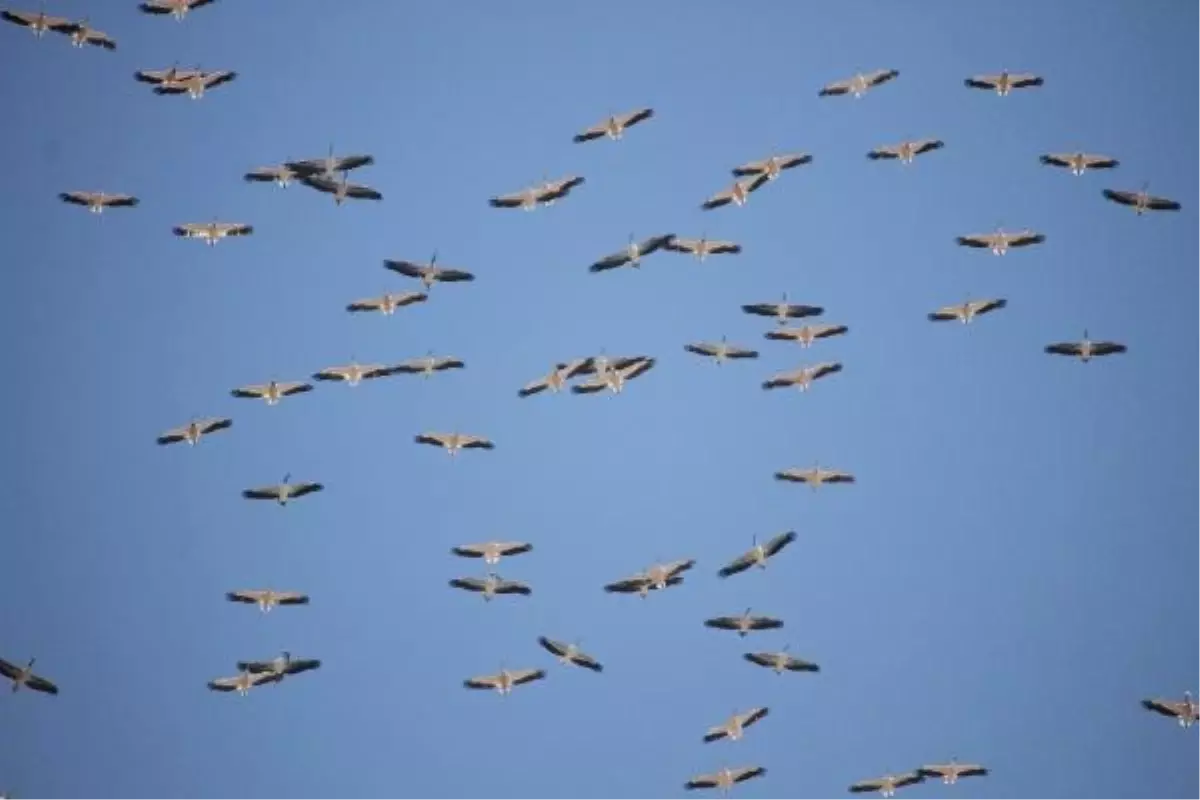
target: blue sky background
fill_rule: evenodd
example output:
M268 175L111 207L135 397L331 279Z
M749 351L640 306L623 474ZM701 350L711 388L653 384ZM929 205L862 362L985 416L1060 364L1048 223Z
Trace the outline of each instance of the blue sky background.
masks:
M177 24L121 4L58 0L47 11L91 19L120 42L115 54L0 29L0 143L8 155L0 243L0 324L11 387L4 395L0 654L58 681L63 694L1 696L0 786L24 797L679 796L691 774L757 762L770 770L737 796L842 796L850 782L955 756L988 764L992 777L905 790L910 797L1197 796L1196 738L1139 708L1140 698L1197 689L1197 106L1190 84L1153 77L1195 74L1195 3L1012 2L1003 9L954 2L349 3L337 13L318 0L219 2ZM273 408L228 396L240 384L296 378L351 359L394 362L432 350L466 359L465 371L318 389ZM554 361L600 351L656 355L659 364L619 397L515 396ZM344 205L304 188L243 184L246 169L328 151L375 154L353 178L381 189L385 201ZM434 251L478 280L435 287L430 302L388 317L347 315L346 302L413 285L381 268L383 258L425 259ZM486 604L445 584L483 566L448 554L451 545L491 538L531 540L535 551L501 564L501 575L531 582L535 594ZM587 265L622 246L630 233L733 238L745 253L699 263L678 254L651 255L641 270L589 275ZM739 304L776 299L784 290L852 331L805 351L761 338L772 322L741 314ZM325 660L322 669L240 698L207 692L204 682L283 649ZM796 149L815 156L738 208L698 209L741 162ZM176 62L241 73L199 102L155 96L131 74ZM698 558L683 587L641 600L604 594L601 585L661 559ZM588 178L566 201L531 214L488 209L487 197L570 172ZM789 529L800 537L769 570L719 581L714 571L759 538ZM1003 257L955 247L954 236L1002 226L1043 230L1047 243ZM547 667L550 678L505 698L461 689L462 679L501 667ZM817 493L771 480L774 470L815 462L855 471L860 483ZM1041 354L1043 345L1080 334L1127 342L1130 353L1085 365ZM192 449L155 447L154 436L194 415L232 415L235 426ZM261 614L223 600L225 590L269 586L310 592L313 605ZM242 501L238 492L291 474L328 488L285 509ZM210 248L171 236L172 225L214 218L253 223L256 235ZM498 449L455 459L411 441L423 429L457 429L494 437ZM607 115L645 105L658 113L619 142L572 143L570 136ZM926 312L969 297L1006 296L1010 307L965 328L927 323ZM1005 97L963 89L965 76L1007 68L1044 74L1046 87ZM807 394L758 388L768 374L826 358L846 365ZM1151 190L1183 201L1183 212L1136 217L1099 193L1149 182ZM1038 154L1079 148L1121 158L1118 170L1079 177L1038 165ZM761 349L761 359L717 368L682 351L684 342L721 337ZM602 675L560 667L535 644L539 634L582 643L608 667ZM739 639L701 621L747 608L784 617L787 628ZM55 198L67 189L136 193L142 206L94 217ZM816 97L825 82L888 66L901 76L861 99ZM821 665L821 674L775 676L739 656L784 645ZM873 146L930 135L947 145L908 168L863 157ZM701 743L705 728L756 704L773 712L740 743Z

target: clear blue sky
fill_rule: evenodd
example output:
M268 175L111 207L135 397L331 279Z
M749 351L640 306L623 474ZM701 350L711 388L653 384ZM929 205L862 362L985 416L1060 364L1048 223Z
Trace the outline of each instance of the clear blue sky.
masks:
M119 40L115 54L0 29L0 140L6 156L0 295L9 391L4 395L0 657L36 665L63 694L1 696L0 786L24 797L261 796L677 797L691 774L756 762L770 770L737 796L842 796L851 781L955 756L988 764L992 777L906 790L911 797L1197 796L1196 738L1138 707L1140 698L1197 689L1197 105L1191 84L1160 77L1195 75L1196 4L1123 2L949 3L354 3L337 13L318 0L217 2L178 24L122 4L55 0L48 12L83 16ZM319 389L274 408L228 396L240 384L301 377L348 359L397 361L433 350L466 359L466 371ZM378 163L352 175L384 192L384 202L335 205L325 194L242 182L249 167L324 154L332 141L339 152L372 152ZM600 351L656 355L659 364L619 397L515 396L552 362ZM389 317L347 315L347 301L412 285L382 268L383 258L425 259L434 251L478 280L435 287L430 302ZM501 566L501 575L531 582L534 595L485 603L445 584L483 566L448 555L451 545L491 538L529 539L536 549ZM698 264L681 254L652 255L641 270L589 275L587 265L624 244L630 233L734 238L746 252ZM760 338L771 325L738 309L787 292L852 330L807 352ZM739 209L698 210L736 165L782 149L815 155ZM324 660L324 668L241 698L207 692L204 682L283 649ZM156 97L131 74L176 62L241 73L201 101ZM659 559L698 558L684 586L646 600L606 595L600 586ZM570 172L588 178L564 203L530 214L489 209L487 197ZM768 571L718 581L715 570L760 538L789 529L800 537ZM1042 230L1046 244L1000 258L954 246L954 237L999 226ZM463 690L461 680L501 665L547 667L550 678L505 698ZM242 501L238 492L289 473L328 488L285 509ZM860 483L818 493L771 480L774 470L815 462L855 471ZM645 105L658 113L619 142L572 144L570 136L608 114ZM309 591L312 605L261 614L223 600L225 590L262 586ZM807 395L758 388L770 373L825 358L846 364ZM1003 98L963 88L965 76L1007 68L1044 74L1046 87ZM228 415L236 424L193 449L155 447L157 434L196 415ZM253 223L256 234L211 248L171 236L172 225L214 218ZM927 323L926 312L969 296L1006 296L1010 306L967 327ZM1080 148L1121 158L1118 170L1079 177L1038 165L1039 153ZM1086 366L1040 351L1085 329L1130 351ZM450 459L411 440L426 428L490 435L498 449ZM702 619L747 608L784 617L787 628L746 638L703 628ZM741 652L790 644L822 673L778 677L742 662ZM682 351L684 342L721 337L762 349L761 359L717 368ZM1184 210L1139 218L1099 194L1148 182ZM535 644L538 634L582 642L608 667L602 675L560 667ZM823 83L885 66L901 75L860 100L816 97ZM134 193L143 204L94 217L55 198L71 188ZM865 159L872 146L929 135L947 143L909 168ZM773 712L740 743L701 744L706 727L757 704Z

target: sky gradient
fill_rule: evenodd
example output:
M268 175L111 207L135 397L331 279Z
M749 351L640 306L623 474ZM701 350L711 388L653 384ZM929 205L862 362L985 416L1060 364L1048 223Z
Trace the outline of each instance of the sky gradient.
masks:
M22 797L677 797L692 774L758 762L768 775L735 789L735 797L842 797L853 781L954 757L989 765L990 777L901 789L900 797L1197 796L1196 737L1139 708L1139 699L1197 689L1197 149L1197 98L1188 84L1145 76L1195 74L1196 4L1017 0L1004 8L949 2L372 3L356 0L335 15L319 0L215 2L182 22L140 15L135 4L54 0L47 12L90 20L119 41L114 54L0 25L0 142L8 156L0 248L0 335L7 344L0 576L0 658L36 664L62 695L0 692L0 787ZM240 384L296 379L349 360L394 362L432 351L465 359L465 371L318 388L274 407L228 396ZM515 396L552 362L601 351L659 358L621 397ZM343 205L304 187L244 184L247 169L328 151L377 157L350 177L382 190L384 201ZM345 313L348 301L416 285L382 269L383 258L425 260L437 249L440 263L476 272L475 283L435 286L429 301L386 317ZM484 566L449 555L451 545L492 538L530 540L535 549L498 567L535 593L488 603L446 585ZM785 291L851 330L808 351L761 338L772 322L740 313L740 304L775 300ZM746 250L699 264L682 254L653 254L638 270L586 271L633 234L732 238ZM208 692L204 682L283 649L324 660L323 668L240 698ZM815 157L734 208L699 210L744 161L798 149ZM240 72L201 101L155 96L132 73L178 63ZM697 558L683 586L646 599L606 595L600 587L657 560ZM567 200L530 214L488 208L486 198L571 172L588 178ZM954 246L954 237L1001 226L1043 231L1046 244L999 257ZM719 581L715 570L760 539L792 528L800 538L767 569ZM1043 345L1080 334L1126 342L1129 353L1086 364L1042 354ZM549 678L502 699L460 683L505 666L548 668ZM255 235L210 247L171 236L172 225L216 218L254 224ZM312 605L260 613L222 599L228 589L270 587L310 592ZM805 394L758 388L771 373L830 358L846 366ZM235 425L194 447L155 447L154 437L193 416L232 415ZM643 106L657 113L619 142L571 143L572 135L610 114ZM774 470L815 463L854 471L859 483L813 491L772 480ZM963 88L965 76L1007 69L1044 74L1046 86L1007 97ZM1119 169L1077 177L1038 164L1039 153L1078 149L1119 157ZM1145 181L1184 210L1142 217L1102 199L1101 188L1138 189ZM284 509L238 496L289 473L327 488ZM927 323L926 312L971 297L1007 297L1008 307L967 326ZM411 439L425 429L486 434L498 447L450 458ZM743 662L742 652L785 645L823 671L779 677ZM701 623L748 607L786 619L785 629L739 638ZM135 193L142 205L94 217L55 198L70 189ZM901 74L861 99L816 97L824 83L886 66ZM947 144L908 167L865 159L871 147L931 135ZM537 636L578 640L607 666L603 675L557 666ZM741 742L701 743L706 728L756 704L772 710ZM717 368L682 349L723 335L763 355Z

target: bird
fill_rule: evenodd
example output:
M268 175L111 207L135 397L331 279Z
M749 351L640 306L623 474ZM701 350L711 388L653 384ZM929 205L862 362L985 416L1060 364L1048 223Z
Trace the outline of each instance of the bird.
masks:
M745 766L736 768L725 768L715 773L697 775L689 780L684 785L685 789L691 790L713 788L718 788L724 793L728 792L735 784L759 777L766 773L766 768L759 766Z
M280 188L287 188L300 174L284 164L254 168L243 175L245 182L274 183Z
M1076 342L1063 342L1053 343L1044 347L1044 352L1048 354L1077 357L1080 361L1086 363L1094 358L1127 352L1127 346L1121 343L1110 341L1091 341L1086 328L1083 333L1083 340Z
M219 678L209 681L207 685L210 690L222 692L236 692L241 696L246 696L252 688L268 683L276 683L280 682L280 676L272 673L262 673L256 674L246 671L242 671L237 676Z
M781 619L759 615L751 615L751 608L747 608L743 614L736 616L720 616L704 620L704 626L716 629L736 631L739 637L745 637L749 632L773 629L778 629L784 627L784 623Z
M815 365L803 366L787 372L778 373L762 383L762 389L767 390L794 386L803 392L808 391L813 382L830 374L842 372L842 364L838 362L824 362Z
M814 158L809 153L794 153L796 154L773 155L765 159L749 162L732 169L731 173L736 177L745 177L765 175L769 181L773 181L781 175L783 171L810 164Z
M590 272L596 273L628 265L634 268L640 268L641 258L669 245L674 238L674 234L668 233L647 238L641 241L636 241L631 233L627 246L622 250L598 260L589 267Z
M973 234L956 237L957 245L981 249L990 249L992 253L998 256L1004 256L1009 249L1040 244L1046 240L1045 235L1028 229L1014 232L1006 232L998 227L995 232L986 234Z
M591 656L579 649L579 643L567 643L551 639L544 636L538 636L538 643L549 652L557 657L560 663L567 665L573 665L585 668L597 673L602 672L604 668L602 664Z
M158 95L177 95L188 94L191 99L196 100L201 99L207 91L235 80L238 76L237 71L221 70L206 72L197 70L186 77L160 82L152 91Z
M1011 73L1004 71L998 74L977 75L964 80L965 86L969 88L989 90L995 90L997 94L1002 97L1009 95L1012 90L1044 86L1044 78L1033 74L1019 73Z
M1148 698L1141 701L1142 708L1166 716L1175 718L1181 727L1188 728L1197 723L1200 718L1200 707L1189 692L1185 692L1182 700L1171 700L1163 698Z
M852 484L856 482L856 477L851 473L841 470L821 468L818 464L810 468L791 468L779 471L774 474L776 480L808 484L814 491L824 484Z
M186 425L168 430L158 437L156 441L160 446L185 441L190 445L198 444L202 436L232 427L232 418L204 418L193 420Z
M474 274L460 269L437 266L438 253L435 251L427 264L404 260L385 259L383 263L385 268L407 277L419 279L427 291L431 290L434 284L440 282L468 282L476 280Z
M679 576L669 578L659 584L648 578L645 574L639 573L605 585L604 590L609 593L632 594L639 594L644 600L651 591L660 591L683 583L683 578Z
M335 155L332 143L325 157L305 159L293 161L285 161L283 166L299 177L320 177L333 179L355 169L374 164L375 160L371 154L356 154L341 156Z
M73 47L82 48L86 45L97 46L110 51L116 50L117 46L115 40L105 33L90 26L89 20L85 18L77 22L69 22L65 25L54 27L56 31L69 35Z
M17 25L29 28L36 38L42 38L47 31L57 31L63 27L71 24L69 20L65 18L47 15L43 10L37 13L14 10L0 11L0 15L4 20Z
M1147 211L1177 211L1181 209L1181 203L1171 199L1148 194L1148 184L1144 184L1142 188L1136 192L1125 190L1103 189L1102 193L1105 198L1118 204L1132 207L1137 215L1141 216Z
M1081 176L1089 169L1111 169L1117 167L1120 162L1116 159L1102 155L1076 152L1074 153L1050 153L1039 156L1039 161L1044 165L1070 169L1071 173L1076 176Z
M943 763L927 764L922 766L917 770L918 774L925 778L940 777L944 785L954 785L961 777L984 776L989 775L989 770L981 765L958 763L956 759L952 759L949 763Z
M334 195L335 206L340 206L350 199L382 200L383 196L380 192L367 185L348 181L347 173L343 171L341 178L336 180L330 177L314 175L306 175L299 178L301 183L320 192Z
M456 456L459 451L465 449L479 449L492 450L495 446L491 440L480 436L458 433L449 433L427 432L416 435L413 440L417 443L443 447L451 457Z
M743 713L735 713L722 724L710 728L703 738L704 743L710 743L725 738L731 741L737 741L743 738L746 729L768 715L769 707L755 707Z
M781 302L773 303L759 303L745 304L740 307L745 314L773 317L780 326L786 325L788 320L820 315L824 313L824 307L788 302L788 293L784 291Z
M309 595L303 593L291 591L277 591L269 589L263 590L238 590L226 592L227 601L240 603L257 605L262 613L268 613L276 606L299 605L308 605L310 601Z
M532 593L532 589L526 584L522 582L504 579L490 571L484 579L471 577L457 578L448 581L451 587L467 591L480 593L485 601L489 602L497 595L517 594L527 596Z
M730 241L710 240L706 236L699 239L683 239L675 237L665 246L668 251L692 254L701 264L709 255L730 254L738 254L742 252L741 245Z
M206 244L211 246L228 237L239 237L251 235L254 231L253 226L245 223L226 223L213 221L208 223L185 223L174 227L173 232L176 236L203 240Z
M548 390L554 393L559 393L566 387L569 380L591 365L592 357L574 359L570 361L556 363L549 373L528 383L518 391L518 397L525 398Z
M702 210L711 210L732 203L737 206L743 206L748 202L750 194L757 190L767 183L769 179L768 175L764 173L751 178L735 180L729 187L711 196L701 206Z
M200 74L198 69L180 69L176 64L167 69L153 70L139 70L134 73L135 79L139 82L155 85L173 85Z
M351 313L368 312L378 312L386 316L394 315L395 311L406 306L427 301L428 295L422 292L410 292L396 293L386 292L379 296L357 300L346 305L346 310Z
M860 73L850 78L831 83L822 88L818 93L820 97L844 95L850 93L857 99L873 88L894 79L899 75L899 71L894 69L880 69L867 73Z
M504 557L513 556L529 552L533 549L533 545L525 542L520 542L494 541L467 544L456 546L451 549L452 554L462 557L471 558L482 558L487 565L495 565Z
M600 392L607 388L614 394L621 394L627 382L643 374L655 366L656 359L647 357L633 361L622 366L614 366L606 369L602 372L597 369L597 375L571 387L574 394L588 394Z
M551 206L556 201L565 197L576 187L585 183L585 178L581 176L571 175L564 178L552 181L547 180L538 185L525 188L517 192L493 197L489 199L489 205L495 208L520 208L529 212L540 206Z
M617 115L611 115L601 122L572 137L575 143L580 143L606 137L611 140L618 141L622 139L625 130L643 121L651 118L654 114L654 109L646 107L625 114Z
M271 660L263 661L239 661L236 666L240 671L254 675L267 675L275 678L275 683L279 683L287 676L317 669L321 667L322 663L320 659L294 659L289 651L283 650L281 656Z
M935 311L928 314L927 318L933 322L958 320L963 324L968 324L981 315L1006 307L1008 301L1003 298L982 300L970 300L958 305L944 306Z
M351 363L347 365L329 367L313 374L312 379L320 381L343 381L349 386L357 386L361 381L375 379L392 375L398 371L394 368L381 364L359 364L353 358Z
M62 202L85 207L93 214L100 214L107 208L129 208L136 207L140 202L139 198L125 194L110 194L103 192L70 191L61 193L57 196Z
M712 358L718 366L728 359L756 359L759 355L758 351L729 344L724 334L719 342L698 342L685 344L683 349L697 355Z
M324 485L318 482L302 482L290 483L290 474L284 476L282 483L243 490L242 495L245 499L256 500L274 500L281 506L285 506L291 501L313 493L323 491Z
M774 537L763 543L759 543L755 535L752 548L736 558L718 571L718 576L723 579L742 572L756 566L765 570L769 560L798 538L795 531L788 531Z
M792 341L797 343L803 348L809 348L816 340L844 334L848 332L848 327L844 325L826 324L811 325L807 324L797 328L783 328L767 331L763 337L767 339L781 341Z
M923 782L924 778L919 772L913 771L899 775L887 775L858 782L849 787L849 791L853 793L859 793L879 791L883 798L894 796L896 789Z
M878 147L868 152L867 157L872 160L898 160L903 164L911 164L916 156L939 149L944 148L944 141L937 139L922 139L920 140L908 140L895 144Z
M18 667L4 659L0 659L0 675L12 681L11 691L15 694L20 688L25 687L31 690L47 694L55 695L59 694L59 689L53 682L34 673L33 668L37 658L30 658L25 667Z
M650 360L650 357L644 355L630 356L609 356L602 350L600 354L586 359L586 363L577 369L577 375L584 375L601 376L609 372L626 368L639 362Z
M820 668L818 664L795 657L788 653L789 646L785 645L781 651L764 651L744 653L743 658L747 661L759 666L771 669L778 675L785 671L796 672L819 672Z
M177 21L182 21L191 10L210 4L215 0L148 0L139 4L139 9L144 13L158 15L173 15Z
M465 369L465 362L453 356L435 356L431 350L424 356L404 361L390 368L395 372L402 374L420 374L425 378L431 377L434 373L454 369Z
M295 381L291 382L279 382L272 380L265 384L248 385L232 390L231 395L237 398L246 398L263 399L268 406L275 406L285 397L312 391L313 386L308 383Z
M499 673L469 678L463 681L464 687L470 689L489 689L494 690L503 696L509 694L515 687L546 678L546 671L538 669L528 669L512 670L502 669Z

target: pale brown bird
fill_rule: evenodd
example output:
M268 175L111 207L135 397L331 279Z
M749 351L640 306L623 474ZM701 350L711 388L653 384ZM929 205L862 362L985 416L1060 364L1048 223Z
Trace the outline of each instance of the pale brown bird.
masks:
M503 669L498 673L473 677L463 681L463 685L469 689L488 689L496 691L502 696L509 694L515 687L546 678L545 670L531 669L511 670Z
M750 614L752 608L747 608L740 616L720 616L704 620L704 626L716 629L736 631L739 637L745 637L749 632L783 628L785 626L783 620L767 616Z
M687 781L684 785L685 789L692 790L700 789L717 788L726 793L736 784L762 776L767 772L766 768L758 766L746 766L735 768L725 768L715 773L698 775Z
M152 85L175 84L201 74L199 69L180 69L177 64L169 68L157 70L139 70L134 73L134 77L138 82L147 83Z
M828 84L819 91L818 95L822 97L851 94L857 99L873 88L894 79L898 76L899 71L894 69L881 69L866 73L859 73L850 78Z
M788 320L820 315L824 313L823 307L788 302L788 292L783 292L781 302L743 304L741 307L744 313L759 316L773 317L780 326L786 325Z
M761 384L764 390L769 390L794 386L803 392L809 390L813 382L828 375L842 371L842 364L838 362L824 362L816 365L805 366L789 371L777 374Z
M250 235L254 232L253 226L245 223L224 223L215 221L207 223L187 223L176 226L172 229L176 236L203 240L206 244L211 246L228 237L240 237Z
M305 481L290 483L290 474L284 476L283 480L278 484L247 489L242 492L242 496L246 499L255 500L272 500L285 507L290 501L318 492L323 491L324 487L322 483Z
M481 449L492 450L495 446L491 440L479 436L457 433L426 432L415 436L414 441L420 444L434 445L444 448L452 458L461 450L466 449Z
M765 159L749 162L733 169L732 174L736 177L745 177L761 175L765 175L768 180L774 180L780 176L784 170L792 169L812 162L812 155L805 153L795 153L797 154L773 155Z
M977 89L994 90L1001 97L1009 95L1012 90L1044 86L1044 79L1037 75L1025 73L1011 73L1004 71L998 74L979 75L964 79L965 87Z
M696 342L683 345L685 350L694 354L710 358L719 366L727 360L756 359L759 355L758 351L729 344L724 334L719 342Z
M678 576L669 578L659 584L655 582L643 574L639 573L605 585L604 590L609 593L636 594L645 599L651 591L660 591L683 583L683 578Z
M156 15L171 15L178 21L182 21L191 10L208 5L215 0L148 0L139 4L139 9L144 13Z
M482 558L487 565L496 565L503 557L514 556L528 552L533 549L533 545L525 542L488 541L488 542L466 544L453 547L451 551L454 555L469 558Z
M598 673L603 671L603 665L591 656L579 649L580 642L572 643L567 643L551 639L544 636L538 636L538 642L543 648L557 657L560 663L565 665L569 664L582 667Z
M393 375L398 371L396 368L381 364L360 364L353 360L347 365L329 367L313 374L312 379L320 381L341 381L352 387L358 385L361 381L370 380Z
M280 676L269 673L254 674L247 671L242 671L237 676L219 678L208 682L208 688L213 691L226 692L236 692L241 696L246 696L252 688L269 683L276 683L280 682Z
M468 282L476 280L474 274L461 269L437 266L438 253L435 251L428 263L401 260L385 259L383 263L386 269L408 277L420 280L426 291L432 290L434 283L447 282Z
M322 175L304 175L299 178L301 183L320 192L332 195L336 206L342 206L348 199L383 200L383 195L379 191L365 184L350 182L344 170L339 179Z
M579 374L583 374L583 370L591 366L592 357L574 359L570 361L557 363L549 373L527 384L517 392L522 399L548 390L553 393L559 393L566 387L569 380Z
M683 239L676 237L666 244L666 249L673 252L686 253L693 255L700 263L704 262L708 256L723 254L738 254L742 252L742 246L730 241L710 240L705 236L698 239Z
M955 758L947 763L925 764L916 771L924 778L940 777L944 785L954 785L960 777L985 776L989 774L989 770L981 765L959 763Z
M139 199L133 196L124 194L110 194L103 192L70 191L58 194L60 200L67 203L86 207L91 213L100 214L107 208L135 207L140 203Z
M431 377L434 373L454 369L464 369L466 365L463 360L450 356L435 356L431 350L424 356L411 359L401 362L390 369L394 372L402 374L419 374L426 378Z
M1188 728L1197 723L1200 718L1200 707L1189 692L1185 692L1182 700L1171 700L1163 698L1148 698L1141 701L1142 708L1153 712L1176 719L1179 725L1184 728Z
M1177 211L1181 209L1181 204L1176 201L1166 198L1148 194L1148 183L1136 192L1121 190L1104 189L1102 193L1105 198L1118 204L1132 207L1139 217L1148 211Z
M157 96L186 94L193 100L200 100L207 91L235 80L239 76L236 71L226 70L204 71L197 70L184 77L162 81L152 90Z
M927 318L931 321L958 321L965 325L970 323L977 317L1006 307L1008 300L1001 298L982 300L969 300L961 304L944 306L935 311L928 314Z
M998 228L994 233L984 234L974 234L956 237L956 241L958 245L980 249L990 249L993 254L1000 256L1005 255L1010 249L1030 246L1043 243L1046 239L1045 235L1028 229L1014 232L1006 232Z
M710 743L725 738L731 741L738 741L744 737L745 730L769 714L769 707L757 707L742 713L736 713L723 723L717 726L710 728L703 738L704 743Z
M881 777L864 780L850 786L849 791L853 793L861 793L878 791L882 797L892 797L897 789L923 782L924 778L919 772L913 771L897 775L886 775Z
M759 543L755 534L753 541L753 548L739 556L718 571L718 577L725 578L745 571L756 566L762 569L766 568L768 561L797 538L795 531L788 531L770 539L764 543Z
M291 591L278 591L270 589L262 590L234 590L226 593L226 599L231 602L256 605L262 613L268 613L275 607L293 605L308 605L310 601L309 595L303 593Z
M290 652L285 650L279 658L263 661L237 661L237 668L241 671L256 675L268 675L276 678L275 683L281 682L285 677L320 668L322 663L320 659L295 659Z
M280 188L287 188L295 180L299 178L299 173L291 169L285 164L255 168L244 174L243 178L246 182L269 183L274 183Z
M1083 333L1083 340L1075 342L1060 342L1047 345L1043 350L1048 354L1061 355L1075 357L1086 363L1094 358L1127 352L1127 346L1121 343L1110 341L1091 341L1086 328Z
M767 339L781 341L792 341L797 343L803 348L808 348L817 340L848 333L848 327L844 325L826 324L807 324L797 328L780 328L776 330L767 331L763 337Z
M731 204L738 206L743 206L748 202L750 194L757 190L767 183L770 178L764 173L751 178L737 180L728 188L713 195L700 206L704 210L710 210Z
M204 418L202 419L195 419L186 425L168 430L158 437L156 441L160 445L166 445L184 441L191 445L197 444L202 436L232 427L232 418Z
M643 121L651 118L654 114L653 109L646 107L625 114L617 115L611 115L601 122L572 137L575 143L580 143L606 137L611 140L618 141L622 138L625 130Z
M428 298L427 294L420 292L410 292L396 293L387 292L376 297L357 300L347 305L346 310L351 313L372 312L378 312L385 316L391 316L399 309L413 304L426 302Z
M593 377L572 387L572 392L578 394L588 394L600 392L607 388L614 394L622 393L627 382L643 374L655 366L656 358L644 358L625 365L621 367L611 367L599 372Z
M30 12L11 10L0 11L0 17L11 23L29 28L35 38L42 38L47 31L57 30L71 22L66 18L47 15L44 11L36 12Z
M586 182L583 176L569 176L555 181L544 181L539 185L528 187L517 192L490 198L489 205L495 208L520 208L526 211L532 211L539 207L547 207L552 205L558 200L567 196L572 189Z
M90 26L87 18L77 22L70 22L65 25L54 27L56 31L69 35L73 47L82 48L86 45L96 46L113 52L117 47L115 40L105 33Z
M1076 176L1081 176L1089 169L1109 169L1116 168L1120 162L1116 159L1104 155L1077 152L1073 153L1056 153L1044 154L1039 157L1039 161L1044 165L1070 169L1071 173Z
M647 238L637 242L631 233L627 246L621 250L598 260L588 267L590 272L596 273L613 269L627 265L632 268L640 268L642 257L649 255L669 245L674 238L674 234L668 233Z
M867 157L872 160L897 160L903 164L911 164L916 156L944 147L944 141L936 139L923 139L919 140L908 140L895 144L878 147L868 152Z
M311 392L313 388L311 384L303 382L280 382L272 380L265 384L248 385L232 390L231 395L237 398L244 398L263 399L268 406L276 406L282 398L292 396L297 394Z
M788 653L790 645L785 645L782 650L773 652L765 651L745 653L743 657L746 661L762 667L771 669L778 675L785 671L796 672L819 672L821 668L817 664L793 656Z
M842 470L826 469L815 465L810 468L791 468L776 472L774 476L776 480L804 483L810 486L814 491L824 484L851 484L856 482L855 475Z
M514 594L526 596L532 594L532 589L525 583L512 580L507 580L496 574L489 572L485 578L463 577L450 580L449 584L452 588L479 593L486 602L490 602L496 595L507 595Z
M59 691L58 687L52 682L34 673L33 668L37 658L30 658L25 667L19 667L0 658L0 675L12 681L11 691L14 693L23 687L42 693L57 695Z

